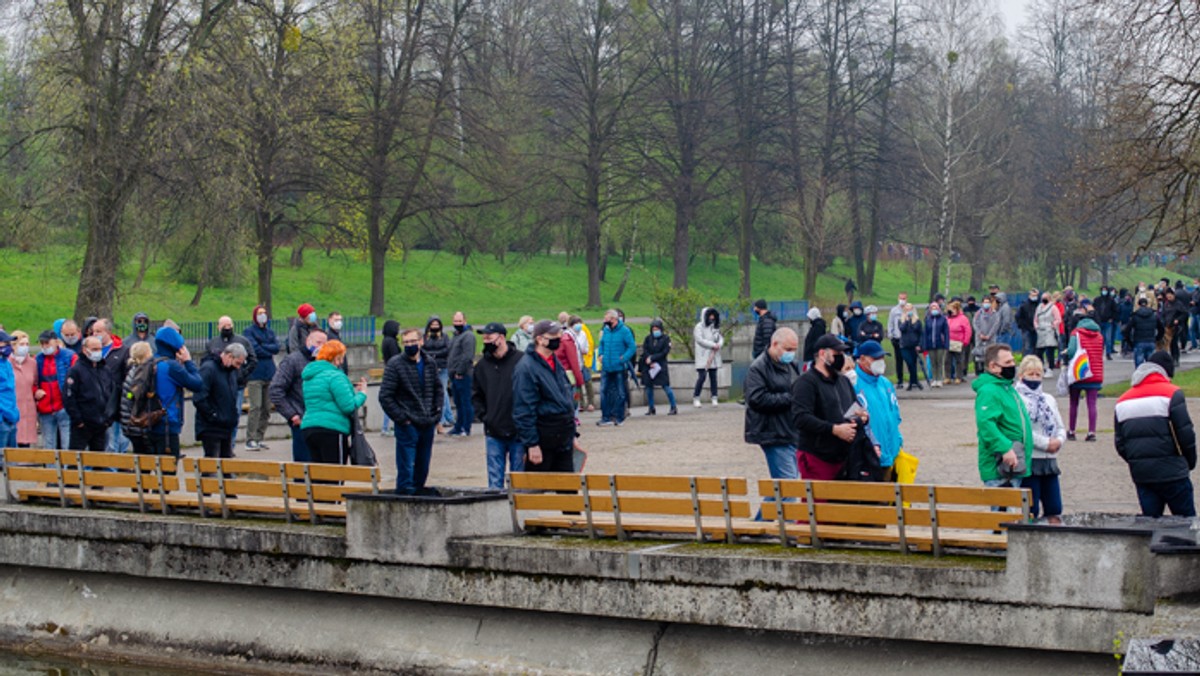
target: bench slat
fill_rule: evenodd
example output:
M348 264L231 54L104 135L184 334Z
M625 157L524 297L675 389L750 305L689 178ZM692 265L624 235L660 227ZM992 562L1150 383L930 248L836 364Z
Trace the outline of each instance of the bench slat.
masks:
M512 472L510 477L513 488L519 490L577 490L581 487L579 475L572 473L566 473Z

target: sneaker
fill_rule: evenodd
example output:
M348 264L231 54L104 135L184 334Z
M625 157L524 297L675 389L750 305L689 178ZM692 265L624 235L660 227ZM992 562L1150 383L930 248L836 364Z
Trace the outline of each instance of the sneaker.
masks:
M596 425L601 427L608 426L613 426L614 422L610 420L600 419L602 420L597 421Z
M250 451L255 451L260 450L260 446L259 442L252 440L248 440L245 445L246 449Z
M619 421L614 421L613 424L615 426L622 426L624 421L622 420L617 420Z
M698 398L694 398L693 403L694 407L696 408L700 408L701 406L701 402L699 398L697 397Z
M462 439L468 438L470 436L468 433L459 431L461 432L451 432L449 435L451 438Z
M1076 435L1074 431L1068 431L1067 434L1067 440L1070 441L1075 441L1076 439Z
M716 397L712 397L711 402L711 403L713 407L717 407L718 405L718 398Z
M1085 438L1085 442L1094 442L1096 441L1096 437L1095 433L1088 433Z

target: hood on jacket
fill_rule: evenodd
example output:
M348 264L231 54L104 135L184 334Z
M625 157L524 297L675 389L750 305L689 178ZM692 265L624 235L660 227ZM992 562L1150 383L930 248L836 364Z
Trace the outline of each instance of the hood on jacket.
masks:
M846 319L847 307L845 304L838 304L835 309L835 314L837 318Z
M849 308L852 313L853 309L859 308L859 309L863 308L863 304L858 300L854 300L856 301L851 302Z
M256 305L252 311L250 319L252 326L258 326L257 321L257 316L260 311L267 312L267 309L265 305L260 304ZM269 318L269 312L268 314L268 320Z
M446 327L445 323L441 319L439 315L434 314L429 317L425 325L424 331L424 335L428 335L431 324L435 321L439 322L440 330L442 335L447 335Z
M652 320L650 325L651 329L657 328L660 330L665 330L663 320L655 318L657 319Z
M383 324L382 335L386 337L396 338L399 336L400 326L399 322L395 320L388 320Z
M1077 323L1076 328L1081 329L1097 332L1101 331L1099 325L1090 317L1085 316Z
M1131 378L1131 386L1136 387L1140 385L1151 376L1156 375L1165 381L1170 381L1166 371L1160 366L1151 362L1145 362L1135 370Z
M705 306L700 313L700 321L705 327L709 326L707 319L710 313L715 313L715 320L711 326L718 328L720 327L720 313L713 307ZM617 326L619 326L624 323L622 319Z
M334 371L341 374L341 370L330 361L313 359L303 370L301 376L303 381L309 381L315 378L322 373Z
M185 344L183 337L176 329L164 326L158 329L155 335L155 343L159 356L174 356Z
M821 318L821 313L820 308L814 307L808 311L807 316L810 321L812 321Z
M1008 301L1006 293L1002 292L997 292L995 295L995 303L997 307L994 309L999 309L1000 307L1004 307L1008 305Z

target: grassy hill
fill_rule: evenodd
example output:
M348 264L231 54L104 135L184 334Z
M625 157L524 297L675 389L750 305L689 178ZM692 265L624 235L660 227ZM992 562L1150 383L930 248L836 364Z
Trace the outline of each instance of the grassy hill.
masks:
M489 257L473 257L465 267L457 257L439 252L413 251L403 265L399 259L390 261L387 282L387 315L406 324L423 323L431 312L447 316L461 308L476 325L492 319L512 323L524 314L545 318L564 310L579 312L589 318L599 316L598 310L586 311L586 268L581 258L568 261L564 255L541 255L526 259L511 256L504 265ZM52 246L26 254L13 249L0 249L0 325L39 331L73 310L83 252L80 247ZM346 252L308 251L302 268L289 267L286 252L280 252L275 272L274 305L277 316L291 316L299 304L311 301L322 315L336 309L346 315L365 315L369 302L370 268L362 258ZM247 278L236 288L207 288L198 307L188 306L196 287L172 280L167 265L151 267L139 291L131 290L137 267L130 263L121 270L121 288L116 305L116 321L122 330L136 311L146 311L156 319L170 317L177 321L212 320L225 313L246 320L257 301L251 261L246 261ZM631 317L652 316L654 289L671 284L672 270L670 258L637 260L619 306ZM732 298L740 287L736 259L721 256L713 267L708 260L694 262L689 273L690 287L719 298ZM800 299L803 282L799 268L755 264L752 270L753 295L774 300ZM887 303L900 291L923 291L928 285L927 264L919 264L920 283L913 284L913 263L883 262L877 272L876 295L868 300ZM816 302L829 308L843 297L844 278L853 274L852 264L840 261L820 275ZM612 257L601 293L606 305L610 304L623 272L622 261ZM1167 273L1157 268L1122 270L1112 277L1116 283L1130 285L1137 279L1153 280Z

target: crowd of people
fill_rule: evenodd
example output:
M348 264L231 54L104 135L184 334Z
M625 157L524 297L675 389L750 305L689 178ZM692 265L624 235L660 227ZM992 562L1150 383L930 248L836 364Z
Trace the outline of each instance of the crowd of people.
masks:
M1028 487L1034 492L1035 512L1054 518L1063 513L1057 454L1076 434L1079 403L1086 400L1089 424L1084 442L1096 441L1097 395L1117 346L1135 360L1134 386L1117 404L1117 450L1129 463L1145 514L1194 513L1189 474L1196 461L1194 433L1180 390L1169 383L1180 355L1200 343L1200 279L1191 288L1161 280L1154 289L1142 284L1132 292L1103 287L1097 296L1034 290L1014 308L996 286L983 298L933 297L922 314L904 293L882 322L877 307L856 302L838 307L829 326L815 307L802 343L796 329L781 327L764 300L756 301L752 360L744 382L745 442L761 446L772 478L896 480L895 464L904 447L897 388L921 389L920 371L932 388L971 382L976 398L980 479L987 485ZM38 353L32 354L29 333L0 331L0 445L179 455L186 391L192 393L195 436L208 457L233 457L244 401L249 401L245 450L261 450L272 406L291 428L292 459L301 462L348 463L360 408L367 402L367 378L351 382L338 312L321 321L312 304L299 306L286 336L275 335L265 306L254 307L251 326L236 335L231 317L222 317L197 366L177 325L168 320L153 332L148 314L134 315L131 333L121 339L110 319L62 320L37 335ZM578 412L600 408L599 426L621 426L628 417L631 379L645 388L648 415L657 415L655 390L663 389L671 416L678 412L668 361L673 346L661 320L652 320L640 348L620 309L611 309L595 335L579 316L563 312L554 320L522 317L512 331L497 321L473 329L463 312L456 312L448 329L435 314L419 329L388 320L382 330L383 377L377 400L385 416L383 434L395 439L398 493L425 493L434 438L469 438L477 421L483 425L489 487L502 487L507 471L578 471ZM718 310L703 307L693 331L694 406L700 407L707 382L713 407L719 404L717 381L726 339ZM1070 401L1066 425L1045 382L1082 355L1091 357L1086 372L1059 375ZM1019 365L1007 338L1019 335L1025 352ZM889 356L896 366L895 385L887 375Z

